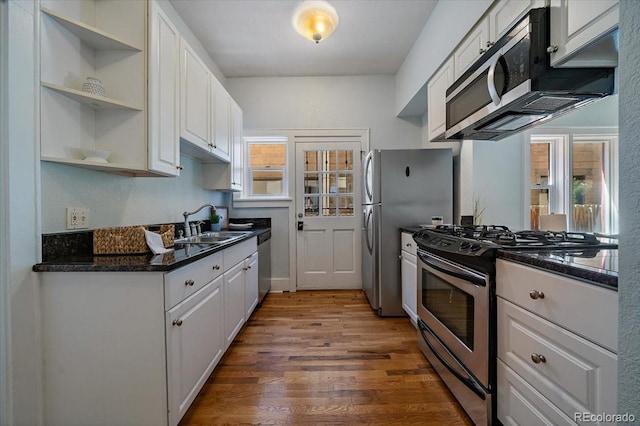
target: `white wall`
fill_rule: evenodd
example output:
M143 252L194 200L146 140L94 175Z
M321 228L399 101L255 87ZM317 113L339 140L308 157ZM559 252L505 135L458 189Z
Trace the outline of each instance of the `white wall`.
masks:
M34 16L36 10L34 1L20 1L14 0L5 5L8 16L8 48L1 51L4 60L7 94L3 93L6 109L3 116L3 137L8 137L6 142L3 138L2 173L2 220L3 263L2 268L2 292L9 295L9 303L2 306L3 320L9 317L10 327L9 347L2 347L3 357L9 356L9 405L6 412L0 413L0 424L33 425L41 422L42 393L41 378L42 366L39 324L39 296L37 275L30 270L38 258L39 201L38 197L39 155L37 136L36 56Z
M177 28L181 36L185 38L185 39L198 55L205 63L221 83L226 86L226 78L218 68L200 42L173 7L168 0L156 0L160 6L165 12Z
M479 223L489 225L503 225L515 230L523 229L523 207L524 199L523 194L522 149L523 145L521 136L517 135L498 141L473 141L473 168L472 172L473 194L473 202L477 201L479 210L484 209ZM468 214L473 214L473 204L472 211Z
M370 149L399 148L421 148L421 123L415 123L396 118L394 110L395 85L393 76L377 75L371 76L317 77L227 78L227 89L244 111L244 129L370 129ZM271 217L273 230L272 253L273 290L290 289L290 233L294 225L290 222L292 203L287 206L276 208L233 208L232 217Z
M422 88L431 76L454 50L457 45L488 8L494 0L447 0L438 2L422 31L412 47L395 77L396 83L395 108L394 115L399 114Z
M177 222L183 221L182 211L191 211L205 203L227 205L230 201L221 193L202 189L202 165L189 157L182 155L180 164L184 167L179 178L157 177L132 178L54 163L43 162L41 167L42 181L42 233L66 232L66 207L89 207L89 225L91 229L116 226ZM208 213L205 209L198 214L193 216L189 220L208 219Z
M620 81L619 99L620 125L620 229L621 233L619 261L619 320L618 335L619 339L618 364L618 413L633 413L637 421L640 417L640 333L640 287L637 282L640 275L640 216L638 207L640 203L640 139L640 80L637 75L640 64L640 34L637 30L637 24L640 20L640 1L620 1L620 57L619 61Z
M244 111L244 129L259 129L278 128L282 129L307 128L370 128L370 149L393 148L419 148L421 144L421 125L396 118L394 109L395 89L394 76L376 75L370 76L317 77L227 78L227 90Z

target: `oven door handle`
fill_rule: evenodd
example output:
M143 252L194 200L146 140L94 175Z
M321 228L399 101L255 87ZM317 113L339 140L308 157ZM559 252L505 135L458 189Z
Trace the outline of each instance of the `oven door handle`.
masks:
M432 268L448 275L453 276L466 281L471 282L477 285L486 286L486 282L484 278L464 271L450 266L433 258L430 256L419 253L418 254L421 260L428 266Z
M486 393L464 366L460 365L461 368L467 376L466 378L448 362L434 347L425 333L426 332L438 340L440 340L420 321L418 321L419 330L425 342L431 351L446 368L459 380L477 395L485 401ZM440 344L451 358L455 359L455 358L441 341Z

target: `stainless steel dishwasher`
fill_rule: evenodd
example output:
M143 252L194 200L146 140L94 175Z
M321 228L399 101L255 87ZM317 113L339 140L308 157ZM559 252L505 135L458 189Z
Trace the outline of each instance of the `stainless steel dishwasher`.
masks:
M259 285L259 303L261 303L271 287L271 258L270 254L271 238L271 232L270 230L258 235L258 251Z

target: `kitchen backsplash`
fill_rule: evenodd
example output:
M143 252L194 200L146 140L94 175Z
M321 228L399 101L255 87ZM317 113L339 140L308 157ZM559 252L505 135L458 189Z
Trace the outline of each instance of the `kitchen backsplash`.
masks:
M84 256L93 254L93 230L85 231L48 234L42 234L42 262L46 262L58 259L67 258L77 256ZM253 223L253 228L271 228L271 218L250 218L236 219L230 218L229 223ZM184 223L173 223L177 239L180 230L184 231ZM203 231L207 231L211 230L209 219L204 221ZM144 225L151 230L159 229L160 224Z

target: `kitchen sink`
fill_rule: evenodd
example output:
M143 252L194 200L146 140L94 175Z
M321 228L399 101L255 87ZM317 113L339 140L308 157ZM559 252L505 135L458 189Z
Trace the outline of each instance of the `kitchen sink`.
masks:
M253 232L251 231L220 231L218 232L205 232L197 236L193 236L176 239L174 240L174 244L220 244L241 238Z

